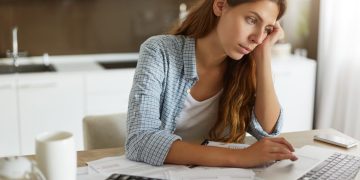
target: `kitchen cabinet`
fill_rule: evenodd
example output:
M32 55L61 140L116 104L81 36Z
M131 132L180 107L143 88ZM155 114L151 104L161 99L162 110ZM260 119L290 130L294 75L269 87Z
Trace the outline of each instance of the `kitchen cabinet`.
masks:
M47 74L38 74L22 76L18 79L18 90L21 138L20 136L21 150L22 154L33 154L35 151L35 137L40 133L47 131L68 131L74 134L77 147L78 150L84 149L83 148L82 125L84 96L83 89L83 75L49 73Z
M115 70L108 70L105 72L100 72L88 73L85 78L86 104L86 115L92 115L109 114L116 113L127 112L128 100L132 85L133 78L135 70L134 68L125 68L127 69Z
M4 76L0 76L0 133L1 131L0 138L0 157L5 156L20 155L20 148L18 138L19 140L19 127L17 109L16 83L16 78L13 76L2 75Z
M78 151L83 149L82 119L85 115L92 114L109 114L127 111L128 98L131 88L135 68L126 68L128 69L100 71L79 73L42 73L22 74L0 75L0 120L1 124L0 129L0 156L35 154L35 137L40 133L47 131L68 131L74 134Z
M307 130L311 130L313 126L314 106L315 95L316 73L316 62L313 60L292 56L285 60L274 60L272 63L273 78L275 89L280 103L283 109L284 115L284 121L283 128L282 132L286 132Z

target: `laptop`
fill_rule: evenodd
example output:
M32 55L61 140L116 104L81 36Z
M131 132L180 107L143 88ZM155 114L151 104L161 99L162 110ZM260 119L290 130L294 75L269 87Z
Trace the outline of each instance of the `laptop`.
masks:
M359 170L360 166L360 156L347 156L343 153L336 153L335 151L309 145L308 145L296 150L295 154L297 155L298 159L297 161L293 161L287 160L280 161L266 168L262 168L254 170L257 176L266 180L293 180L302 179L306 180L311 179L332 179L330 178L339 179L348 179L344 178L336 177L333 171L327 170L330 168L334 168L338 163L340 167L340 165L349 163L348 166L352 170L346 170L349 174L353 174L351 179L360 180ZM324 178L324 175L314 178L314 172L316 172L316 176L321 173L325 173L330 174L330 177ZM348 173L337 173L341 176L344 176ZM337 160L343 160L340 158L344 158L346 162L340 162ZM333 164L327 164L332 160Z

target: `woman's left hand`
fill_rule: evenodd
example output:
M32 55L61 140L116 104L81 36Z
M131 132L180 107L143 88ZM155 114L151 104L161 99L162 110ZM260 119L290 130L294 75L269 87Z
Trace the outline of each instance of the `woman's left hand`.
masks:
M281 26L280 25L279 21L277 21L274 26L274 27L273 31L269 34L267 36L263 41L262 43L257 46L252 54L255 59L257 62L260 61L265 58L270 58L271 56L271 49L274 44L279 40L283 39L285 34Z
M272 46L273 45L279 40L283 39L285 35L285 34L279 22L280 21L277 21L274 26L274 28L272 32L267 36L262 44L267 43L268 43Z

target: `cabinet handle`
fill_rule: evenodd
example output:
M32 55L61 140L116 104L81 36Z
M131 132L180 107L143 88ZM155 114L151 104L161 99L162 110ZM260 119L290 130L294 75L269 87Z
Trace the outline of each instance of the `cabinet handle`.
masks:
M13 87L13 85L11 84L0 84L0 90L12 89Z
M55 82L48 82L44 83L35 83L23 84L19 85L20 90L21 89L25 89L40 88L52 88L57 86L57 83Z

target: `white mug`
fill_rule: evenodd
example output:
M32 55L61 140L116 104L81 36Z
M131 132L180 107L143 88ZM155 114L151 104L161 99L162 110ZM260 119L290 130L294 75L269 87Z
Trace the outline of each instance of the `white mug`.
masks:
M76 169L77 165L75 145L74 139L72 134L68 132L47 132L41 134L36 137L36 157L39 168L45 176L47 180L76 180Z

